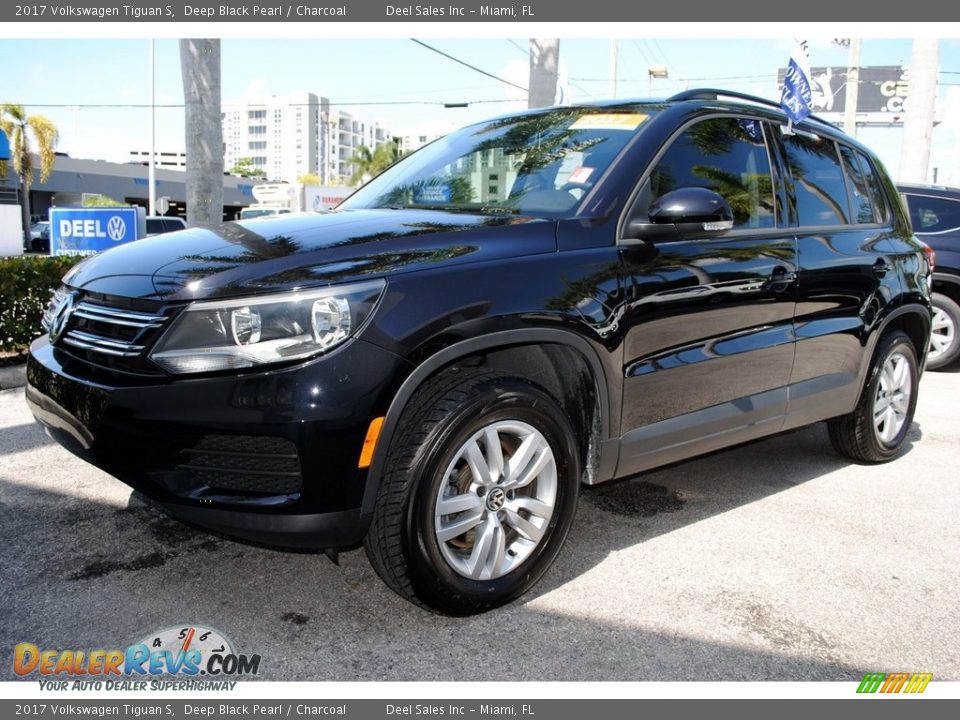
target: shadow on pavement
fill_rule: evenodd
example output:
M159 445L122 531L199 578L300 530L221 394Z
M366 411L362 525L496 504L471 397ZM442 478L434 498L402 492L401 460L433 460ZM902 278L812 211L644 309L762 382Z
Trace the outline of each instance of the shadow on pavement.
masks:
M181 524L135 498L122 508L0 477L0 648L27 641L51 648L122 648L154 630L184 624L203 624L223 631L241 652L262 654L263 679L288 680L854 680L864 670L844 664L830 643L796 620L770 616L767 607L744 604L747 619L777 651L641 628L629 622L606 621L539 608L536 598L593 569L614 552L789 489L848 464L831 450L822 424L581 493L580 517L558 562L531 596L500 610L470 619L441 618L413 607L390 592L373 573L361 551L343 554L339 569L321 555L286 553L225 540ZM733 479L717 480L717 467L734 468ZM11 665L2 663L0 679L13 679ZM32 428L16 426L14 432L29 435ZM913 427L911 441L919 437L919 427Z

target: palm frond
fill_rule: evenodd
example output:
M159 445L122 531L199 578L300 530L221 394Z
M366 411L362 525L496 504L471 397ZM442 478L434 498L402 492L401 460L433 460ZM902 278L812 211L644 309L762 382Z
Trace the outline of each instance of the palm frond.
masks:
M53 171L55 159L55 149L59 139L59 134L53 122L43 115L33 115L28 118L27 124L32 131L37 143L37 153L40 159L40 181L45 182Z

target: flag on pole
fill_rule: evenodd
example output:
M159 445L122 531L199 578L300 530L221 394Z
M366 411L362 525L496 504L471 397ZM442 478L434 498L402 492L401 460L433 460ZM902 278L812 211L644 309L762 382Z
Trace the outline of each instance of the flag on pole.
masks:
M780 102L788 116L790 124L802 122L811 112L812 106L811 72L806 40L795 40L794 46L786 72Z

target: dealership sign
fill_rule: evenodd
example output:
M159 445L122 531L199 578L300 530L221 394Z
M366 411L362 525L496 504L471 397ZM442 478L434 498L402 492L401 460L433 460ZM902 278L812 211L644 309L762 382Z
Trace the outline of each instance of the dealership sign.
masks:
M908 97L909 79L909 68L902 66L860 67L857 100L857 113L868 113L878 121L890 123L902 123ZM846 108L846 97L847 67L812 67L810 80L813 97L813 113L821 115L842 114ZM787 72L786 67L778 70L778 87L783 87Z
M143 236L140 226L138 208L126 207L108 207L104 208L51 208L49 213L50 223L50 255L90 255L122 243L131 242Z

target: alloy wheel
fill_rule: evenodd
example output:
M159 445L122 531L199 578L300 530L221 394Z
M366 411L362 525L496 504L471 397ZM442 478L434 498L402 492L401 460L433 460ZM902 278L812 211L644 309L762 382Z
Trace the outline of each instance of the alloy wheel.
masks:
M517 420L505 420L488 424L466 440L456 452L447 467L435 502L434 527L438 544L445 562L459 575L475 580L494 580L508 574L530 557L544 536L554 511L557 495L558 478L556 462L552 448L542 433L531 425Z
M888 357L884 363L881 373L874 402L873 413L874 428L878 439L886 445L895 441L903 427L909 412L912 389L912 381L910 369L910 360L900 352L895 352Z
M928 355L928 361L938 359L951 349L956 341L956 335L957 329L950 315L942 308L934 306L932 321L930 345Z

